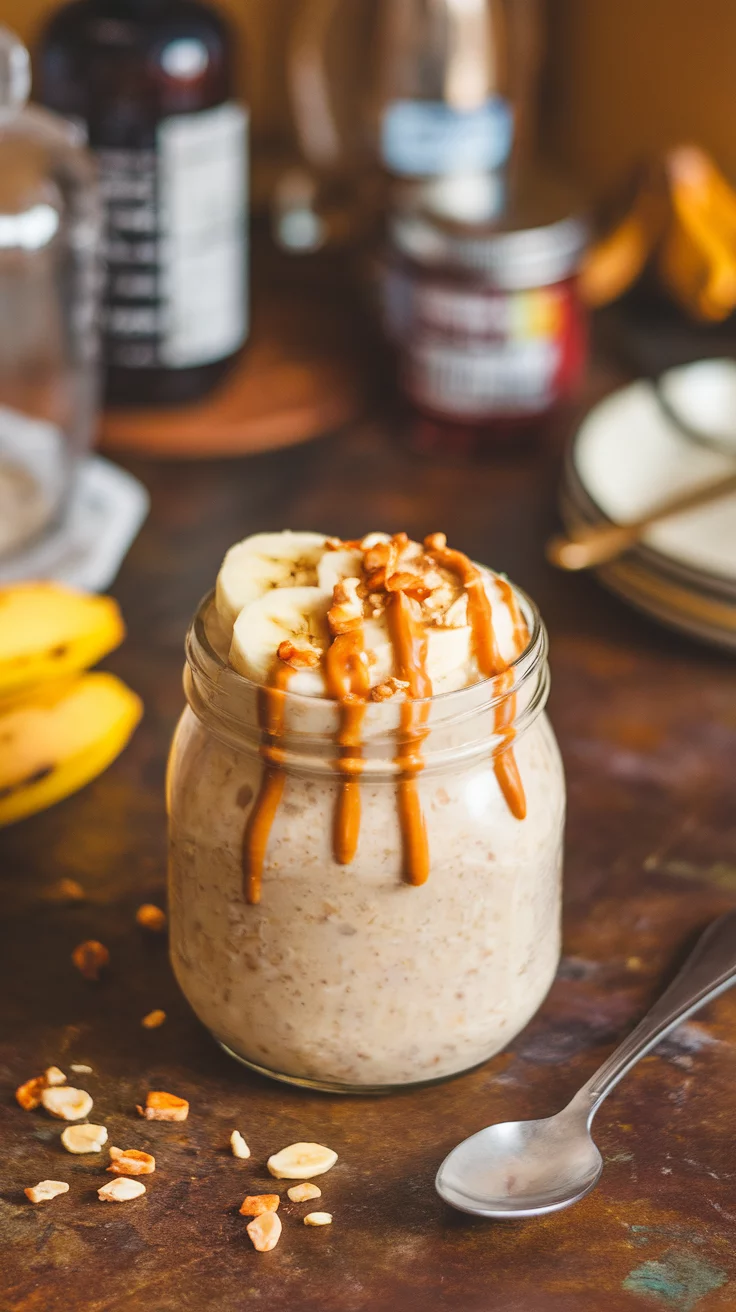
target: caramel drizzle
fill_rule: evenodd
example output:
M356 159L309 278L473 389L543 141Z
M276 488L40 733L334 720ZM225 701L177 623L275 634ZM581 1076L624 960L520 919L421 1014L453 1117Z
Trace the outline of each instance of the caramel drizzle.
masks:
M468 614L476 659L481 673L485 678L496 678L500 694L506 693L513 682L513 675L501 656L494 630L491 605L485 589L482 573L464 553L447 547L442 535L431 535L423 543L429 555L440 565L456 574L466 591L468 599ZM502 745L494 758L494 772L509 809L516 819L523 820L527 812L525 792L512 747L515 731L513 727L517 698L513 695L505 698L496 708L494 718L494 732L501 737ZM524 648L529 635L513 590L507 582L499 578L497 583L510 612L514 626L514 642L517 656Z
M359 777L363 767L361 747L362 743L361 733L370 686L370 675L365 657L363 629L361 625L346 633L337 635L328 649L326 659L326 673L329 695L340 703L340 719L337 740L339 751L338 767L343 776L334 820L333 839L334 860L343 865L350 864L356 855L360 829L361 811Z
M254 802L244 833L242 854L244 899L248 904L257 904L261 897L263 865L271 829L284 791L285 775L282 768L283 752L278 743L283 731L285 708L285 694L291 674L290 668L277 660L272 672L270 683L258 690L258 720L262 738L260 753L266 762L258 794Z
M410 600L400 591L391 594L387 615L398 677L408 683L407 699L401 706L399 737L400 746L395 761L401 772L397 790L398 809L403 851L403 878L415 887L426 882L429 874L429 852L427 834L416 785L416 776L424 766L421 748L428 731L426 727L429 710L428 701L416 707L412 699L429 699L432 695L432 685L426 669L428 642L426 634L413 615Z

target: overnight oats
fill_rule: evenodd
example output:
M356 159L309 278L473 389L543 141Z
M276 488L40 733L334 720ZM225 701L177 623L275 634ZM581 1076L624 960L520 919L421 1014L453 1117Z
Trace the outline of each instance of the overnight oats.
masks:
M229 1052L265 1074L316 1087L362 1093L447 1077L489 1059L525 1026L546 995L558 964L564 780L554 736L544 713L549 681L546 632L534 605L505 579L450 548L439 532L418 543L399 533L344 541L313 533L257 534L232 548L223 562L214 595L204 601L189 630L185 682L188 703L175 734L169 770L171 957L179 984L199 1018Z

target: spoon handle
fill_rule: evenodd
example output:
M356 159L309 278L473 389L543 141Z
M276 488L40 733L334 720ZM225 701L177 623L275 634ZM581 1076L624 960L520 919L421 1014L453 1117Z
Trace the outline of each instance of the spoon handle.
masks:
M736 983L736 910L719 917L705 931L677 976L639 1024L609 1057L581 1090L574 1101L583 1100L589 1108L588 1125L592 1120L599 1106L624 1075L677 1025Z

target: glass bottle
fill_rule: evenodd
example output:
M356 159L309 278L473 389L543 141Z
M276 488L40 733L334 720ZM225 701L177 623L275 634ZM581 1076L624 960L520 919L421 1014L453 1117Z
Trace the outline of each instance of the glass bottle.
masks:
M47 24L38 51L38 88L41 101L84 126L100 169L105 214L107 274L104 299L103 342L107 402L114 405L178 404L204 395L219 379L247 338L247 114L232 98L232 35L222 18L200 0L77 0L58 11Z
M90 447L98 397L97 325L100 260L100 210L93 163L76 128L60 118L26 103L31 84L28 52L11 33L0 27L0 555L13 552L43 532L63 513L77 461Z

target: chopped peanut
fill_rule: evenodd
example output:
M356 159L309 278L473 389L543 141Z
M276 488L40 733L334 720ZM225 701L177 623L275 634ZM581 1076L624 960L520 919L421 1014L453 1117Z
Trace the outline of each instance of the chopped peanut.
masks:
M310 1182L306 1182L291 1187L287 1191L289 1199L293 1202L302 1202L314 1199L321 1196L321 1189Z
M87 1123L70 1125L65 1128L61 1135L61 1141L65 1149L72 1154L96 1153L101 1151L108 1138L108 1133L106 1127Z
M100 971L109 964L110 956L108 949L100 942L93 940L89 940L77 945L72 954L72 960L75 966L86 979L94 981L99 979Z
M86 895L82 886L78 881L68 878L61 878L53 887L50 894L53 900L65 902L75 902L85 900Z
M70 1069L76 1074L89 1074L93 1073L93 1069L91 1066L84 1064L71 1064Z
M141 1024L144 1028L151 1029L156 1029L165 1023L166 1019L166 1012L160 1009L155 1009L142 1018Z
M321 650L306 642L297 646L293 641L285 640L279 644L277 651L278 658L294 670L317 668L320 664L322 657Z
M282 1231L282 1224L276 1212L268 1211L254 1218L246 1228L255 1249L260 1252L270 1251L278 1244Z
M98 1197L101 1201L118 1202L128 1201L140 1196L146 1192L145 1186L138 1180L120 1177L104 1185L98 1189Z
M288 1146L270 1157L267 1162L267 1167L270 1173L277 1178L296 1180L306 1180L330 1170L337 1160L337 1153L333 1150L313 1142L298 1142Z
M136 921L139 926L147 930L154 932L161 932L165 929L167 921L166 913L160 908L152 904L143 904L137 908L136 917Z
M38 1076L27 1081L16 1089L15 1096L18 1103L25 1110L33 1110L40 1105L43 1091L48 1087L44 1076Z
M108 1172L123 1176L135 1176L154 1173L156 1164L154 1156L144 1151L135 1149L121 1150L116 1147L110 1147L111 1164L106 1168Z
M273 1194L262 1194L264 1195L246 1196L239 1210L241 1215L256 1217L268 1212L274 1212L278 1210L280 1199L279 1195Z
M66 1076L57 1066L49 1066L44 1073L44 1077L47 1087L59 1086L66 1083Z
M233 1130L230 1137L230 1145L234 1157L244 1160L250 1157L250 1150L246 1142L241 1133L237 1130Z
M155 1091L147 1095L145 1109L137 1104L137 1112L147 1120L182 1121L187 1119L189 1111L189 1102L166 1092Z
M41 1101L44 1107L52 1116L69 1121L76 1121L81 1120L88 1116L93 1106L93 1100L87 1092L67 1085L57 1087L45 1088L41 1096Z
M304 1216L303 1223L308 1226L325 1226L332 1224L332 1214L325 1212L313 1212Z
M47 1180L39 1182L36 1186L26 1188L24 1191L29 1200L34 1204L52 1199L58 1195L63 1194L69 1191L69 1184L65 1182Z

